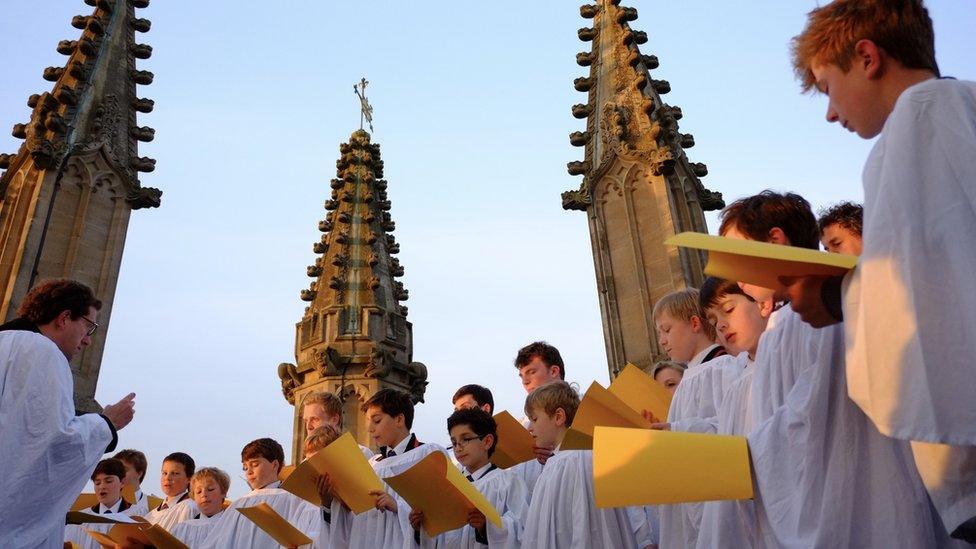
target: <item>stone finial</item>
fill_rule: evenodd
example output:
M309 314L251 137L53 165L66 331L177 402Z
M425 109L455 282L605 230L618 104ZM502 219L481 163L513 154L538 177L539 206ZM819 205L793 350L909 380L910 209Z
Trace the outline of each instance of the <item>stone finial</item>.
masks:
M573 80L574 87L577 91L584 92L588 92L591 88L594 82L591 78L587 77L580 77Z
M130 47L130 51L135 58L142 59L149 59L151 56L153 51L152 47L146 44L135 44Z
M588 170L589 172L589 162L583 161L572 161L567 164L567 169L569 174L574 176L579 175L585 175Z
M588 117L591 111L591 106L588 104L577 104L572 106L572 114L575 118L580 119L584 119Z
M151 27L151 23L148 19L140 18L133 18L130 23L134 30L138 32L144 33L149 32Z
M141 113L151 113L154 108L154 101L150 99L144 98L137 98L132 101L132 107L137 111Z

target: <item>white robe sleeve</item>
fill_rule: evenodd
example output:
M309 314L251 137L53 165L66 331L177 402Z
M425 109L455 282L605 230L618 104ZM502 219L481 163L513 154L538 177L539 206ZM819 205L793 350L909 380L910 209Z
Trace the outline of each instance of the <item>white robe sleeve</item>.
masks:
M95 414L76 416L73 399L73 379L65 356L52 341L43 335L24 331L0 332L0 424L3 430L3 442L0 449L0 514L5 524L17 524L17 528L0 528L0 547L63 547L64 516L88 480L95 466L112 440L112 432L105 419Z

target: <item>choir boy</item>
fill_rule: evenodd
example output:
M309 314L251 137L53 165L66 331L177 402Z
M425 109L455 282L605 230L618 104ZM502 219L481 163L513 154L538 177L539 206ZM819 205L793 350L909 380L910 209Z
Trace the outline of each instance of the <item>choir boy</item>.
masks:
M467 526L442 535L440 546L456 548L496 547L513 549L520 547L528 496L524 483L516 476L509 475L490 462L498 437L494 419L479 407L455 411L448 419L447 424L453 451L466 476L502 516L502 528L487 522L484 514L476 510L469 513ZM423 510L413 509L410 515L410 521L415 530L420 531L423 518Z
M536 439L536 444L556 448L554 455L548 459L532 493L525 521L523 546L539 548L588 547L611 547L623 549L637 548L637 537L627 509L621 508L600 509L595 506L593 491L592 450L557 450L571 424L580 401L577 391L563 380L536 387L526 398L525 412L530 418L530 431Z
M144 516L148 511L148 499L141 489L141 485L145 478L148 467L148 462L144 453L140 451L132 449L125 449L116 453L113 457L121 461L125 467L126 474L123 480L123 486L133 486L135 496L135 500L132 504L133 514L139 516Z
M165 498L156 509L152 510L144 517L150 522L169 530L178 523L194 517L199 511L189 492L189 480L195 472L195 462L188 454L181 452L174 452L164 458L161 470L160 486Z
M821 235L820 239L824 249L830 252L857 256L861 254L863 246L862 234L863 220L863 206L852 202L843 202L821 211L818 223Z
M863 170L864 214L863 252L858 268L845 280L814 277L792 281L790 293L804 319L818 326L845 320L850 396L883 434L912 442L916 463L948 533L976 544L976 399L976 378L973 360L976 350L972 329L976 322L976 295L970 290L976 261L972 243L976 237L976 196L972 191L976 173L976 88L974 82L941 77L936 59L933 25L922 0L877 1L849 0L827 4L810 12L806 28L793 41L793 64L805 90L815 89L828 96L827 118L866 139L878 136Z
M250 507L263 503L267 504L288 522L300 531L314 540L318 537L321 520L320 508L280 488L279 474L284 460L284 450L278 442L269 438L260 438L245 445L240 454L246 481L252 490L232 503L228 509L216 520L206 538L199 546L204 549L214 549L234 547L248 547L254 549L278 549L279 543L236 509Z
M229 475L220 469L212 467L205 467L196 471L190 481L192 496L199 510L198 514L192 519L179 523L172 528L171 533L190 548L197 547L203 544L216 523L224 514L224 504L231 482Z
M749 444L754 473L756 518L763 545L779 547L933 546L939 542L929 503L907 444L882 436L847 395L844 353L843 328L837 325L818 330L802 322L790 303L773 315L757 351L751 388ZM818 249L819 229L809 204L798 195L767 191L735 202L723 211L720 232L725 236ZM781 292L742 285L746 293L774 295L774 299L782 299ZM912 520L898 520L911 515Z

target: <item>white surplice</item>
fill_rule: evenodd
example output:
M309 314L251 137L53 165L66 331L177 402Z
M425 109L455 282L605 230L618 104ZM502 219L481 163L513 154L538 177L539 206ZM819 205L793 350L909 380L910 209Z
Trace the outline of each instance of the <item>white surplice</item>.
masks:
M334 510L332 517L333 543L334 547L349 547L357 549L368 549L379 548L390 549L414 546L413 530L409 523L410 506L390 487L384 483L384 489L395 499L398 509L397 513L372 509L356 516L346 512L344 517L337 520L345 523L341 529L336 527L337 515ZM432 443L426 443L407 451L398 451L397 455L386 458L376 455L370 461L376 473L381 479L402 473L432 452L441 452L447 454L443 447ZM348 540L346 545L341 545L341 537Z
M102 549L102 545L86 532L86 528L106 535L115 524L89 523L78 525L73 524L65 526L64 542L73 542L81 549ZM97 510L90 510L94 513L103 514L107 511L111 513L117 513L129 516L141 516L139 507L131 506L119 512L122 501L121 497L118 502L110 508L106 508L103 504L99 504Z
M544 465L536 459L517 464L505 470L505 473L512 476L517 476L521 482L525 485L527 491L530 499L536 483L543 470Z
M235 501L223 512L212 526L204 541L199 543L192 549L223 549L241 547L247 547L253 549L279 549L280 545L268 534L236 509L246 507L252 507L264 502L271 507L289 523L314 541L317 537L321 521L320 508L293 494L279 488L261 488L250 492Z
M862 253L858 266L844 287L844 312L848 341L847 371L850 396L884 434L901 439L955 446L916 445L916 459L935 505L949 530L976 514L976 339L976 294L973 290L976 258L976 83L934 78L912 86L901 94L866 162L863 174L865 204Z
M211 517L201 515L197 518L186 520L175 525L169 532L175 537L192 549L201 546L205 541L214 526L226 510L222 510Z
M193 518L200 513L199 509L195 501L192 498L188 497L177 503L169 504L167 501L168 508L161 510L159 508L152 510L143 517L152 524L157 524L168 531L171 531L173 527L182 522Z
M0 446L0 531L0 548L63 548L65 516L112 440L112 432L105 419L95 414L75 415L72 374L65 356L49 338L34 332L15 330L0 332L0 426L3 442Z
M715 433L718 427L718 414L727 390L736 379L741 376L749 362L747 352L737 356L723 355L703 364L688 369L678 386L671 403L668 418L672 431L682 432ZM690 548L696 547L704 504L699 502L658 506L659 530L660 543L661 547Z
M757 546L758 532L753 500L723 500L706 502L703 507L697 545L701 549L725 547L747 548ZM749 433L751 426L751 393L753 389L753 381L756 370L755 365L751 365L729 386L718 414L718 434L743 436Z
M635 529L625 508L596 508L593 491L593 454L591 450L567 450L556 452L546 463L533 492L525 521L523 546L541 549L549 548L554 549L585 547L599 547L623 549L632 549L636 547Z
M895 547L935 547L940 541L928 497L919 479L908 443L883 436L848 396L844 364L843 326L837 325L819 329L797 324L792 337L760 339L755 376L761 375L761 368L777 364L800 373L784 401L764 422L754 424L748 438L753 467L755 506L761 546L778 548ZM790 360L802 361L791 365Z
M529 495L520 477L507 474L503 469L493 469L474 481L474 485L501 515L502 527L497 527L489 521L486 525L486 535L487 545L477 541L475 531L470 525L445 533L436 545L438 547L449 548L470 549L486 547L512 549L521 547L524 524L529 502ZM425 547L432 547L436 544L426 544Z

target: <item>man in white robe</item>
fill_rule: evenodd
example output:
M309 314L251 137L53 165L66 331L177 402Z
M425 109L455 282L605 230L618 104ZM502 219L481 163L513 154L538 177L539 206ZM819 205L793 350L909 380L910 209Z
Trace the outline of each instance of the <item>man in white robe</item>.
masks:
M84 285L66 279L43 282L28 293L18 312L19 318L0 327L0 423L3 435L0 456L0 548L62 548L64 537L65 515L87 481L103 453L114 450L117 443L116 430L125 427L133 418L134 394L129 395L116 404L105 407L103 414L76 415L73 398L73 380L68 360L90 343L97 325L97 314L101 304Z
M912 441L918 468L946 529L961 539L976 543L976 399L976 369L972 358L976 352L976 299L972 290L976 257L972 252L976 223L974 183L976 176L976 83L938 78L932 22L923 6L913 3L874 3L861 12L867 21L901 21L887 36L904 47L896 51L865 38L850 46L859 62L848 68L843 61L814 54L824 31L822 21L852 17L828 5L811 12L807 27L796 39L794 65L806 89L815 88L829 97L827 118L867 139L880 135L866 162L863 174L865 209L862 256L855 272L844 281L842 309L838 278L804 277L783 281L803 318L817 327L846 320L847 372L850 396L884 435Z

